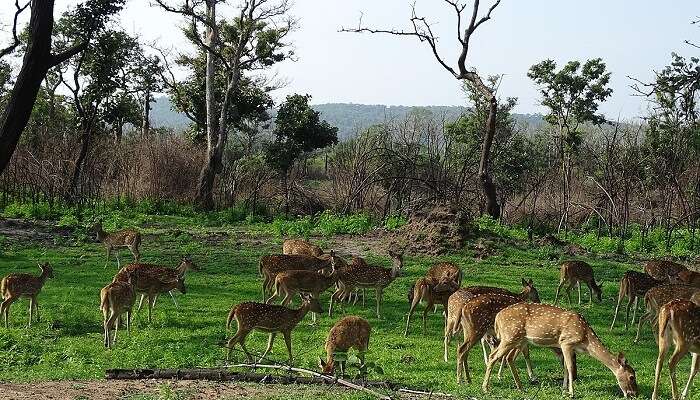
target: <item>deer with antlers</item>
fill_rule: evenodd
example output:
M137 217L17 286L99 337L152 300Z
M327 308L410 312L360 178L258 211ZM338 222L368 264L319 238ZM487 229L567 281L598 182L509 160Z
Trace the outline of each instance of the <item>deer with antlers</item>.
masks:
M232 308L227 318L226 327L228 331L234 318L237 322L238 328L236 334L227 342L227 362L236 344L240 344L249 362L252 362L252 358L245 346L245 339L251 331L256 330L269 333L268 344L260 359L261 362L271 349L277 332L283 334L289 357L289 366L293 363L291 341L291 332L306 315L310 311L317 313L323 312L317 299L304 295L302 303L299 309L290 309L283 306L251 302L240 303Z
M461 288L451 295L448 300L444 336L444 361L449 362L448 350L451 339L456 333L461 325L461 311L465 304L470 300L478 296L486 294L500 294L518 298L524 301L540 302L539 294L533 283L532 279L527 280L521 279L523 290L519 293L515 293L503 288L484 286L473 286ZM485 361L487 356L484 343L482 341L482 345Z
M675 299L689 300L695 293L700 292L700 288L686 285L668 284L664 284L651 289L646 293L644 298L645 308L645 313L639 318L636 335L634 343L638 343L640 338L642 324L647 321L654 325L653 321L656 321L660 308L665 304Z
M142 263L136 263L130 264L120 269L118 273L114 276L113 282L121 281L126 282L131 273L136 272L140 275L145 274L155 277L162 282L175 281L179 279L184 279L185 275L189 270L196 271L201 271L200 267L191 260L190 256L183 256L177 267L171 268L161 265ZM141 295L137 309L141 310L146 293L141 291ZM167 291L177 309L178 305L172 290ZM153 301L155 305L160 292L157 292Z
M687 397L691 383L700 368L700 306L690 301L684 300L672 300L661 307L659 311L658 345L659 353L656 365L654 385L652 400L658 400L660 376L664 361L671 343L675 344L675 349L668 364L671 380L672 399L679 399L676 379L676 368L678 363L688 352L692 353L691 369L688 381L680 397L682 399Z
M129 273L125 281L115 281L102 288L100 292L100 308L103 314L104 344L106 348L111 348L116 341L119 324L122 314L126 314L126 324L127 334L130 334L131 319L132 311L136 296L135 285L135 273ZM112 339L112 331L115 332Z
M529 342L539 346L560 348L563 354L569 395L574 396L573 382L574 378L574 352L587 353L610 369L625 397L637 395L638 391L635 372L622 353L614 355L605 347L587 322L580 314L550 305L530 303L517 303L502 310L496 316L493 329L500 340L499 345L489 356L482 389L488 393L490 378L494 365L505 356L518 390L523 390L514 361L519 352L525 352Z
M462 280L462 271L456 264L450 263L440 263L431 267L427 272L424 277L419 278L416 282L409 290L408 295L408 299L411 304L407 318L404 336L408 335L410 320L415 309L420 302L425 301L426 306L423 312L423 331L426 332L426 318L428 311L434 307L434 304L442 304L446 313L448 300L451 295L460 288Z
M107 253L107 259L105 265L106 268L112 253L115 249L117 250L115 254L117 260L118 268L120 267L119 250L121 248L128 248L132 253L135 262L138 262L140 258L140 253L139 248L142 240L141 235L137 230L131 229L126 229L110 233L104 232L101 221L99 221L93 226L93 230L96 234L97 241L101 242L105 246Z
M686 270L686 267L680 264L671 261L663 260L650 260L645 263L644 268L644 272L652 277L657 280L667 282L669 281L669 277L677 276L682 271Z
M561 264L560 273L560 281L556 291L554 304L556 305L558 301L560 290L567 283L566 293L571 306L571 300L570 291L575 284L578 289L578 304L581 305L581 282L583 282L589 287L589 303L592 303L594 294L599 303L602 298L602 289L600 285L596 283L592 267L587 263L583 261L567 261Z
M283 243L283 249L282 254L287 255L304 255L316 257L319 257L324 254L323 250L318 246L313 244L308 241L300 239L286 239Z
M52 266L48 263L39 263L38 266L41 272L38 276L24 273L15 273L5 276L0 283L0 290L3 300L0 306L0 313L4 318L5 328L8 328L9 310L12 303L21 298L29 298L29 321L28 325L30 328L34 313L36 317L38 323L40 320L37 298L47 280L54 277Z
M358 353L358 357L364 365L364 357L368 347L371 329L370 325L365 319L355 316L346 316L334 324L329 333L325 343L326 356L326 362L319 357L319 364L324 374L334 374L335 366L334 353L339 352L346 353L349 349L354 348ZM340 370L341 376L344 376L345 366L345 360L339 360Z
M630 308L633 308L632 323L634 325L639 299L643 299L646 292L652 288L663 284L663 281L659 281L647 274L631 270L627 270L624 274L620 281L617 304L615 310L613 320L609 329L612 330L616 321L620 305L625 297L628 299L625 317L625 330L628 330L629 324L629 316Z
M383 302L383 292L399 275L403 266L403 254L389 250L389 255L392 259L392 269L369 265L365 265L360 268L347 267L339 271L338 276L338 288L332 296L329 308L329 316L332 316L332 311L334 300L340 300L342 296L359 288L371 288L375 289L376 295L376 308L377 318L381 318L381 305Z

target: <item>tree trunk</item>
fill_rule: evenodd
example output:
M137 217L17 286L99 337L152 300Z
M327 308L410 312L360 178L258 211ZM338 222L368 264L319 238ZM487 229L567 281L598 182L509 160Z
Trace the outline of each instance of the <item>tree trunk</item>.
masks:
M54 0L33 0L31 7L31 14L29 26L29 37L27 49L23 60L23 64L2 115L0 121L0 174L4 171L12 156L22 133L29 120L40 87L51 64L51 39L53 27Z
M75 163L71 181L70 198L73 200L77 199L78 195L78 188L83 165L87 155L90 144L91 136L92 136L89 127L84 133L82 137L81 144L81 148L79 153L75 161Z
M151 93L147 90L144 97L143 101L144 101L143 107L142 120L141 133L142 137L146 137L150 131L150 122L151 100Z
M489 100L489 113L487 121L487 125L483 143L479 168L479 175L483 191L487 201L486 210L489 215L495 219L499 219L501 212L501 208L498 202L496 189L489 172L489 165L491 149L496 130L497 108L497 101L493 94Z

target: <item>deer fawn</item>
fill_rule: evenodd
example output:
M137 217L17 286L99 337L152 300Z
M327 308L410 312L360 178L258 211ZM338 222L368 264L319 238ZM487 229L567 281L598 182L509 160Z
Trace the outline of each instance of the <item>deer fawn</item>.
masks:
M700 288L700 273L693 271L687 270L680 271L677 275L673 276L669 276L669 282L677 284L683 284Z
M111 233L107 233L103 229L101 222L98 222L92 227L96 234L97 240L105 245L107 252L107 259L105 265L106 269L113 250L117 249L116 256L118 267L120 267L119 253L119 249L125 247L129 249L133 255L136 262L139 262L140 256L139 247L141 243L141 234L137 231L133 229L126 229Z
M285 271L298 270L317 271L330 269L332 261L336 263L336 268L345 264L343 260L336 256L331 257L330 254L317 257L302 255L270 255L261 257L259 264L259 273L263 279L262 290L263 301L267 300L267 295L272 292L273 287L277 274Z
M563 354L569 395L573 396L574 351L584 352L601 362L612 371L625 397L637 395L638 391L634 369L630 366L621 352L616 356L609 352L585 320L580 314L549 305L529 303L518 303L502 310L495 316L494 329L500 340L498 347L489 356L482 388L487 393L491 373L495 363L504 357L509 366L517 387L522 390L514 360L519 352L527 352L528 341L539 346L560 348Z
M672 300L678 299L689 300L695 293L700 292L700 288L685 285L669 284L665 284L651 289L646 293L644 298L645 306L645 312L640 318L638 322L636 336L634 342L637 344L640 338L641 326L645 321L649 321L653 326L659 311L662 306Z
M680 264L671 261L661 260L651 260L646 262L644 268L644 272L652 277L657 280L667 282L669 281L669 277L678 275L682 271L686 270L686 267Z
M478 286L465 287L458 290L449 297L447 307L445 328L444 335L444 361L448 363L448 350L451 339L460 327L461 312L466 302L477 296L485 294L498 294L507 295L518 298L524 301L528 300L539 303L540 301L539 295L537 290L534 286L532 279L528 280L520 279L524 289L519 293L515 293L498 287ZM482 341L482 346L484 350L484 355L485 361L487 357L485 347Z
M602 298L602 289L600 285L596 284L592 268L588 263L581 261L566 261L561 265L560 274L560 282L557 288L554 305L557 305L560 289L567 283L566 293L571 306L571 300L570 291L574 284L578 286L578 304L581 305L581 282L585 282L589 289L589 303L592 303L594 293L598 303Z
M631 270L627 270L624 274L620 281L619 288L618 299L610 329L612 330L616 321L620 305L625 297L628 299L625 318L625 330L628 330L629 324L629 316L630 308L633 307L632 324L634 323L638 306L638 302L639 298L643 298L648 290L663 283L646 274Z
M409 289L408 295L408 299L411 304L407 318L404 336L408 335L410 320L413 313L418 304L422 301L426 301L426 306L423 313L423 331L426 332L426 318L428 311L434 307L434 304L442 304L446 313L448 300L451 295L460 288L462 279L462 271L458 266L452 263L440 263L431 267L424 277L418 279L414 285Z
M194 263L190 257L186 256L181 259L180 264L175 268L170 268L160 265L141 263L136 263L130 264L120 269L113 279L114 282L119 281L126 282L130 273L138 271L138 274L147 274L156 277L163 282L176 280L181 277L183 279L188 270L200 271L199 266ZM142 292L139 302L138 308L140 311L144 299L146 295ZM178 305L172 290L168 292L177 309ZM155 293L154 304L157 300L159 293Z
M678 363L688 352L692 352L691 372L687 383L680 398L685 398L688 394L691 383L700 368L700 306L687 300L673 300L660 307L658 323L659 324L658 337L659 354L656 365L654 387L652 400L658 399L658 389L662 367L672 341L676 347L669 362L669 368L671 380L672 398L678 400L678 393L675 370Z
M53 270L49 263L37 264L41 272L39 276L35 276L23 273L15 273L5 276L0 283L0 293L4 299L0 305L0 312L4 317L5 328L8 328L9 310L12 303L22 297L29 298L30 302L29 307L29 322L28 326L31 327L34 311L36 314L36 322L40 321L37 297L48 278L54 278Z
M310 311L318 313L323 312L317 299L305 296L299 309L292 309L282 306L251 302L240 303L232 308L227 318L226 327L230 329L231 322L235 318L238 326L237 333L227 342L227 362L231 352L238 342L244 351L249 362L253 361L251 355L246 348L244 343L247 336L253 329L269 333L267 347L260 359L261 362L271 349L276 335L279 332L283 334L289 357L289 364L292 365L291 332L305 316Z
M116 340L120 317L122 314L126 313L126 323L127 333L130 334L130 324L132 313L132 309L135 302L136 294L134 288L135 274L129 274L127 281L119 281L113 282L104 287L100 292L100 308L103 314L104 342L105 347L110 348ZM114 329L114 337L110 334Z
M353 267L343 268L338 274L338 280L339 286L335 293L332 295L329 308L329 316L332 316L332 312L333 304L335 299L340 299L343 294L348 293L358 288L374 288L376 292L376 306L377 318L381 318L381 305L383 302L383 290L387 287L398 277L403 266L403 255L389 250L389 254L392 259L393 265L391 269L374 266Z
M316 257L319 257L324 254L323 250L318 246L313 244L308 241L300 239L288 239L283 242L283 250L282 254L287 255L304 255Z
M326 357L325 363L323 359L319 358L319 363L324 374L333 374L335 369L334 352L347 352L350 348L354 348L358 353L358 357L364 365L364 357L368 347L371 328L369 324L365 319L355 316L346 316L334 324L329 333L325 343ZM345 361L339 361L341 376L344 376L345 366Z

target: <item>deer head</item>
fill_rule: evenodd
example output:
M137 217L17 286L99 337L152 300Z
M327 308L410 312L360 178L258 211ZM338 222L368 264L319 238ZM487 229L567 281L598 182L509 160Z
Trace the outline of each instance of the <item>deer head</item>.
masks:
M333 374L335 369L335 364L334 360L329 361L331 362L326 362L322 359L324 358L319 357L319 366L322 371L323 374Z
M179 270L184 271L180 273L183 275L185 270L190 269L194 271L200 271L200 267L192 261L192 260L190 256L183 256L180 264L178 267Z
M403 265L403 253L394 252L393 250L389 250L388 253L389 255L392 259L392 273L393 277L400 276Z
M41 271L41 275L47 278L54 278L53 269L49 263L45 262L46 263L38 263L38 266Z
M538 291L535 287L532 279L527 280L527 281L523 278L521 278L521 282L523 287L522 294L525 295L525 298L535 303L539 303L541 302Z
M178 277L177 280L175 289L176 287L182 294L186 294L186 288L184 282L184 277Z
M638 389L635 371L625 358L623 353L619 353L616 360L618 365L613 371L619 386L622 391L625 398L630 397L636 397L638 393Z
M318 300L310 296L306 295L305 295L301 297L303 301L302 306L307 305L308 305L309 309L309 311L314 312L320 314L324 312L322 309L320 304Z

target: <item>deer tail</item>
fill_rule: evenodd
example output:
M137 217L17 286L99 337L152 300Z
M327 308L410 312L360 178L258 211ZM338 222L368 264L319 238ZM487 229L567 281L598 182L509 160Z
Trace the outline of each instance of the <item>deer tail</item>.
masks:
M232 321L235 317L235 313L237 308L237 306L234 306L229 313L227 317L226 326L226 330L229 330Z

